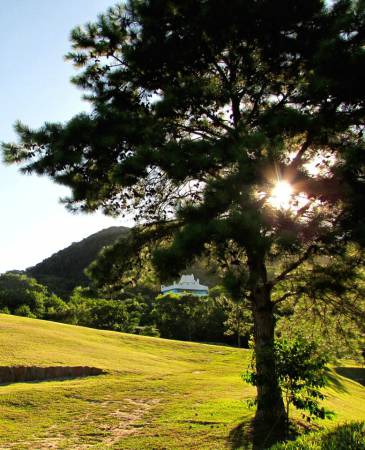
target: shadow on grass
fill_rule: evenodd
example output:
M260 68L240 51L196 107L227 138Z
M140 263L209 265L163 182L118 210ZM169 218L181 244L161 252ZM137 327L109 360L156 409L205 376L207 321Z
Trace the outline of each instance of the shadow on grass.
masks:
M365 422L354 422L347 424L341 425L337 427L333 430L329 432L324 434L322 438L317 439L317 442L321 442L321 448L328 449L333 449L340 450L344 449L359 450L363 450L365 447ZM313 447L308 446L308 449Z
M297 421L291 423L291 430L285 442L277 446L277 450L283 449L298 450L322 449L335 450L365 450L365 422L356 422L340 425L330 431L321 430L319 427L308 427L308 425ZM248 423L244 423L232 429L231 436L231 450L246 449L252 448L256 450L262 450L267 449L274 443L265 441L261 435L261 441L255 441L254 435L256 434L256 438L260 437L256 432L252 434L247 427Z
M365 450L365 423L361 422L352 422L354 423L343 424L330 431L323 430L306 434L301 433L298 440L294 441L289 441L285 444L281 445L280 444L275 448L278 450L309 450L313 449L332 450Z
M340 378L335 375L339 373L335 370L338 368L334 368L335 372L328 370L326 373L326 375L328 382L329 387L333 388L335 391L340 392L348 392L348 391L343 383L342 383Z
M232 450L244 449L249 448L253 440L253 428L252 421L247 421L238 425L230 431L229 436L229 443Z
M268 429L266 425L256 423L254 419L243 422L230 431L229 438L230 448L233 450L241 450L245 449L262 450L269 449L273 445L285 441L293 441L299 436L305 435L311 432L317 431L321 428L317 425L303 420L291 420L287 431L280 427Z
M335 369L336 373L342 376L352 380L361 384L365 387L365 368L353 367L335 367Z
M276 433L273 429L268 433L267 427L256 423L254 419L251 419L238 425L232 429L229 435L229 443L232 450L250 449L257 450L262 450L270 448L274 443L278 442L283 435L282 430L276 430ZM279 431L280 437L277 435Z

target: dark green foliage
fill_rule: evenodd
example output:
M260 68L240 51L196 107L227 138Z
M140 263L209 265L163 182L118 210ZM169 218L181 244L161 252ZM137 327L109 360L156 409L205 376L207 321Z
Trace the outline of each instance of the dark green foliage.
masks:
M22 304L22 305L15 309L14 312L15 315L27 317L32 318L36 318L36 315L32 313L31 309L30 308L27 304ZM37 311L38 313L40 312L38 311Z
M47 320L55 321L60 322L66 322L69 315L69 305L64 301L60 298L53 294L45 299L45 312L41 318Z
M199 334L199 323L197 319L199 314L199 299L193 296L182 296L170 294L165 296L160 296L153 311L157 326L160 331L162 337L173 339L173 338L183 340L195 340L198 332Z
M230 296L228 290L220 286L216 286L209 290L209 296L221 309L224 314L224 321L223 323L225 328L224 335L235 337L237 346L241 347L242 343L246 348L248 345L249 339L252 334L253 328L252 314L249 303L244 301L240 298Z
M72 295L69 303L68 322L79 325L103 329L133 333L140 324L142 314L146 306L143 301L143 298L126 298L122 300L116 300L90 297L90 293L87 289L77 288Z
M220 301L212 297L199 297L188 295L175 295L171 294L158 297L155 302L152 316L162 337L173 339L188 340L203 342L222 342L229 341L225 336L225 330L224 321L228 315Z
M180 340L189 340L201 342L234 343L236 339L226 336L227 326L226 322L230 313L230 305L219 296L215 295L204 297L197 297L189 295L161 295L155 298L147 291L127 290L118 294L117 292L107 298L101 298L102 292L93 292L89 289L77 288L73 293L68 304L67 316L65 316L64 321L75 324L97 328L113 330ZM246 339L243 343L247 343L246 333L242 333L242 337Z
M253 328L252 315L248 305L244 303L235 301L225 297L222 303L226 317L224 324L226 329L225 331L225 335L230 336L235 336L237 340L237 346L241 348L242 342L242 338L245 338L244 342L244 346L247 347L248 341L248 336L252 335Z
M78 320L78 324L95 328L105 329L117 331L130 332L134 332L140 320L140 312L136 307L136 305L131 305L126 302L122 302L98 299L89 301L83 306L87 309L87 313ZM71 307L77 310L79 306L72 302Z
M76 286L86 286L91 283L84 273L84 271L95 259L103 247L113 244L119 238L126 235L130 230L125 227L110 227L85 238L81 241L73 244L49 257L37 265L27 269L26 273L35 278L41 283L46 286L52 291L64 298L68 297Z
M53 320L58 320L67 308L66 304L59 298L53 294L50 294L47 288L39 283L34 279L23 274L8 272L0 276L0 309L2 312L14 314L22 316L42 318Z
M158 329L155 326L151 325L147 325L143 326L137 326L134 331L136 335L137 334L147 336L156 337L160 337L160 333Z

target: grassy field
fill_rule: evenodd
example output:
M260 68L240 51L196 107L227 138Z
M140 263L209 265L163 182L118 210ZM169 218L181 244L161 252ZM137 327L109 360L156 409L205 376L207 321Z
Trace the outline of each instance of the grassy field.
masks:
M249 448L249 429L253 411L247 408L244 400L254 396L254 389L243 383L240 377L250 359L249 351L217 346L172 341L79 327L0 314L0 365L88 365L104 369L107 375L69 380L11 384L0 387L0 449L87 449L189 449L210 450ZM361 370L350 365L333 372L333 379L327 391L327 406L338 413L334 421L322 425L331 427L336 423L352 420L365 420L365 388L361 383Z

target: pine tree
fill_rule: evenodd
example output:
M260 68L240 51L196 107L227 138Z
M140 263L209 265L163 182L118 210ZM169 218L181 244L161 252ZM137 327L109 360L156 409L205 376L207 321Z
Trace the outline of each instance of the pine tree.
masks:
M127 276L136 263L136 255L150 256L162 279L176 274L199 255L212 254L226 270L226 283L249 299L253 313L258 397L256 419L270 429L281 426L285 418L284 405L276 374L274 352L274 292L277 286L305 262L322 255L340 254L349 242L364 245L364 138L365 58L364 51L365 21L363 0L338 0L329 5L319 0L129 0L126 4L112 8L95 22L72 31L72 50L68 57L81 71L72 81L84 90L93 112L78 115L65 124L47 123L37 131L19 123L16 127L20 143L3 145L7 162L20 162L24 171L48 175L55 181L71 188L72 194L65 202L70 209L89 211L101 209L107 214L118 215L133 212L139 225L127 242L119 243L103 254L92 272L101 283ZM281 270L267 271L274 264Z

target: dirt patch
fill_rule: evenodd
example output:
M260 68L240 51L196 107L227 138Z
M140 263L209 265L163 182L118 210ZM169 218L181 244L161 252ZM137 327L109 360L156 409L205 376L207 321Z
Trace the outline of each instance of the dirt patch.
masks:
M107 445L112 445L118 442L123 437L136 433L148 423L138 423L144 418L148 411L155 407L161 400L155 399L134 399L126 398L124 408L118 409L110 414L118 419L118 423L107 428L109 436L102 442Z
M105 373L102 369L86 366L52 366L48 367L28 366L0 366L0 384L6 384L19 382L39 381L57 379L67 379L100 375Z
M59 449L59 445L63 438L64 437L54 437L52 438L51 438L35 440L33 442L29 443L29 448L31 448L39 450L44 450Z
M105 449L109 448L121 441L125 437L137 433L147 425L149 424L147 413L160 403L160 399L138 399L126 398L119 400L105 400L99 406L113 410L108 414L115 419L112 424L108 424L102 425L95 423L95 428L103 432L103 436L93 442L80 443L80 439L72 435L66 435L57 431L55 426L50 427L47 432L47 437L40 437L28 442L14 442L7 447L0 447L0 450L24 448L42 450L56 450L63 447L64 449L66 438L68 442L68 447L77 450L87 450L95 446ZM88 422L93 420L93 410L91 410L83 415L82 421ZM117 403L117 409L114 409Z

